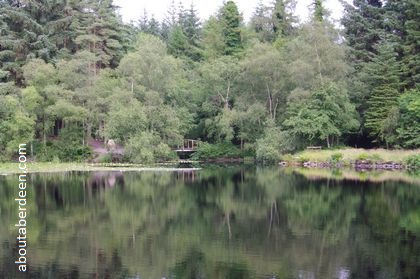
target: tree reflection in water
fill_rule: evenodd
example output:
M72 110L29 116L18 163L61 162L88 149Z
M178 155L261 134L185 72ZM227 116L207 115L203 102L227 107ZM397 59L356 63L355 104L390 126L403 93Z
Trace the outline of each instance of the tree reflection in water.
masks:
M29 272L32 278L56 277L75 278L341 278L417 278L420 271L420 186L394 181L387 181L379 183L329 179L308 179L300 174L285 172L276 168L262 168L231 166L207 166L199 171L157 172L76 172L31 175L29 185L33 185L28 192L28 220ZM2 224L8 224L0 227L0 273L19 278L12 260L16 255L15 227L17 205L14 201L15 177L0 177L0 216Z

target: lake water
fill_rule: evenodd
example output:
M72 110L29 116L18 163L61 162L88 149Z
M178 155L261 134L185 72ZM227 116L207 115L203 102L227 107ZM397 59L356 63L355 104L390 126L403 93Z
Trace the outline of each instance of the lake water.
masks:
M386 174L390 180L372 178L378 182L369 182L367 174L340 180L341 174L336 172L328 179L314 173L305 176L292 170L238 166L209 166L197 171L160 172L74 172L30 175L28 182L27 246L28 270L25 277L20 274L14 261L18 259L17 237L18 205L16 201L18 186L16 175L0 176L0 278L217 278L342 278L420 278L420 182L417 178L399 179L399 173Z

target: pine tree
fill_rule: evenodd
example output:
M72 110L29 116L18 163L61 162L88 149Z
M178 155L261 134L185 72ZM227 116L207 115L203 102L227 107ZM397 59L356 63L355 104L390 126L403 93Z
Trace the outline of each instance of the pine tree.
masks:
M147 11L148 10L144 9L143 14L138 21L138 23L137 25L140 31L148 34L149 22Z
M200 20L193 4L191 4L190 8L185 14L185 19L183 23L183 30L189 41L193 46L197 46L199 45L199 41L201 38L201 29L200 31L201 25Z
M14 81L19 85L23 85L23 77L21 67L28 59L39 57L45 60L50 59L55 49L48 39L44 31L44 27L39 23L38 12L43 9L42 2L38 6L31 2L26 5L22 5L18 2L13 1L7 2L1 1L0 6L0 81Z
M255 10L251 18L250 23L252 28L257 34L261 42L262 41L273 41L274 37L274 32L273 21L270 16L271 16L271 9L260 1Z
M350 48L350 59L357 72L361 68L361 64L370 61L369 53L376 53L376 49L373 47L380 41L380 35L383 30L384 14L384 10L382 6L382 2L378 0L354 0L352 5L344 3L345 9L344 15L342 19L342 23L344 27L344 34L347 44Z
M227 1L222 8L219 15L222 27L222 32L225 44L224 54L228 55L232 55L241 52L243 48L241 34L241 28L240 30L241 22L241 17L235 2L231 1Z
M405 89L414 88L416 84L420 81L420 45L418 42L418 38L420 38L420 22L418 19L420 12L420 2L413 0L388 0L385 5L387 24L385 27L388 34L392 34L392 40L396 43L398 55L398 60L402 62L403 67L402 68L401 81Z
M363 71L365 75L364 79L370 90L370 96L367 102L368 107L365 116L365 126L371 136L375 142L387 142L384 132L385 126L385 122L389 115L392 109L398 106L398 100L400 89L400 82L399 78L400 72L400 64L397 62L395 49L393 45L385 40L384 40L376 46L377 54L373 57L371 62L366 64Z
M161 32L159 21L152 15L151 19L149 20L147 30L148 28L148 33L151 34L155 36L160 36Z
M293 14L296 4L296 0L276 0L275 3L272 15L273 25L273 30L277 37L286 37L292 34L294 28L293 26L297 21L296 17Z
M168 49L169 53L176 57L183 57L187 52L189 48L189 44L187 38L179 25L172 28L172 29L168 39Z
M323 22L326 15L326 11L324 7L323 6L323 0L314 0L313 4L314 8L314 14L313 16L315 20L319 22Z
M170 5L167 11L167 14L164 20L165 25L169 27L169 29L177 25L178 21L178 13L175 5L175 1L173 0L172 0Z
M93 0L87 0L80 17L80 26L77 31L78 35L76 41L80 48L88 49L88 50L96 55L98 60L94 69L110 66L111 67L116 67L123 54L123 46L119 43L122 41L123 31L121 20L116 14L116 6L114 6L112 0L105 0L101 1Z

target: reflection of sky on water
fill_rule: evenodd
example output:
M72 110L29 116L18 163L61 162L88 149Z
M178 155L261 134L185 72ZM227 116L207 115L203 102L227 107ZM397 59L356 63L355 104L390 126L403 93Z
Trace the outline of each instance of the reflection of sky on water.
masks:
M349 279L350 277L350 270L349 270L345 268L341 268L338 272L338 274L337 278L340 279Z

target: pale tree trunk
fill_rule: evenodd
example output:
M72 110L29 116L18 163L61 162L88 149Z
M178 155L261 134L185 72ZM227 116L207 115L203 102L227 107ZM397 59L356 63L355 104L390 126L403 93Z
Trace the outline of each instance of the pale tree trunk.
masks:
M229 235L229 239L231 239L232 236L230 222L230 211L226 216L228 228Z
M267 91L269 106L269 113L272 120L273 118L273 103L272 96L268 85L266 82L266 87Z
M230 86L230 81L228 81L228 86L226 92L226 96L223 96L219 91L217 92L219 96L224 104L224 108L227 109L229 109L229 102Z
M225 101L225 108L228 109L229 109L229 101L230 85L230 81L228 81L228 85L227 90Z
M275 121L276 120L276 116L277 108L279 103L279 99L277 97L276 102L274 107L273 116L273 120Z
M321 60L319 54L318 48L317 45L316 40L315 38L314 43L315 49L317 60L318 67L320 79L321 80L321 84L325 83L323 82L323 78L321 68L322 70Z

